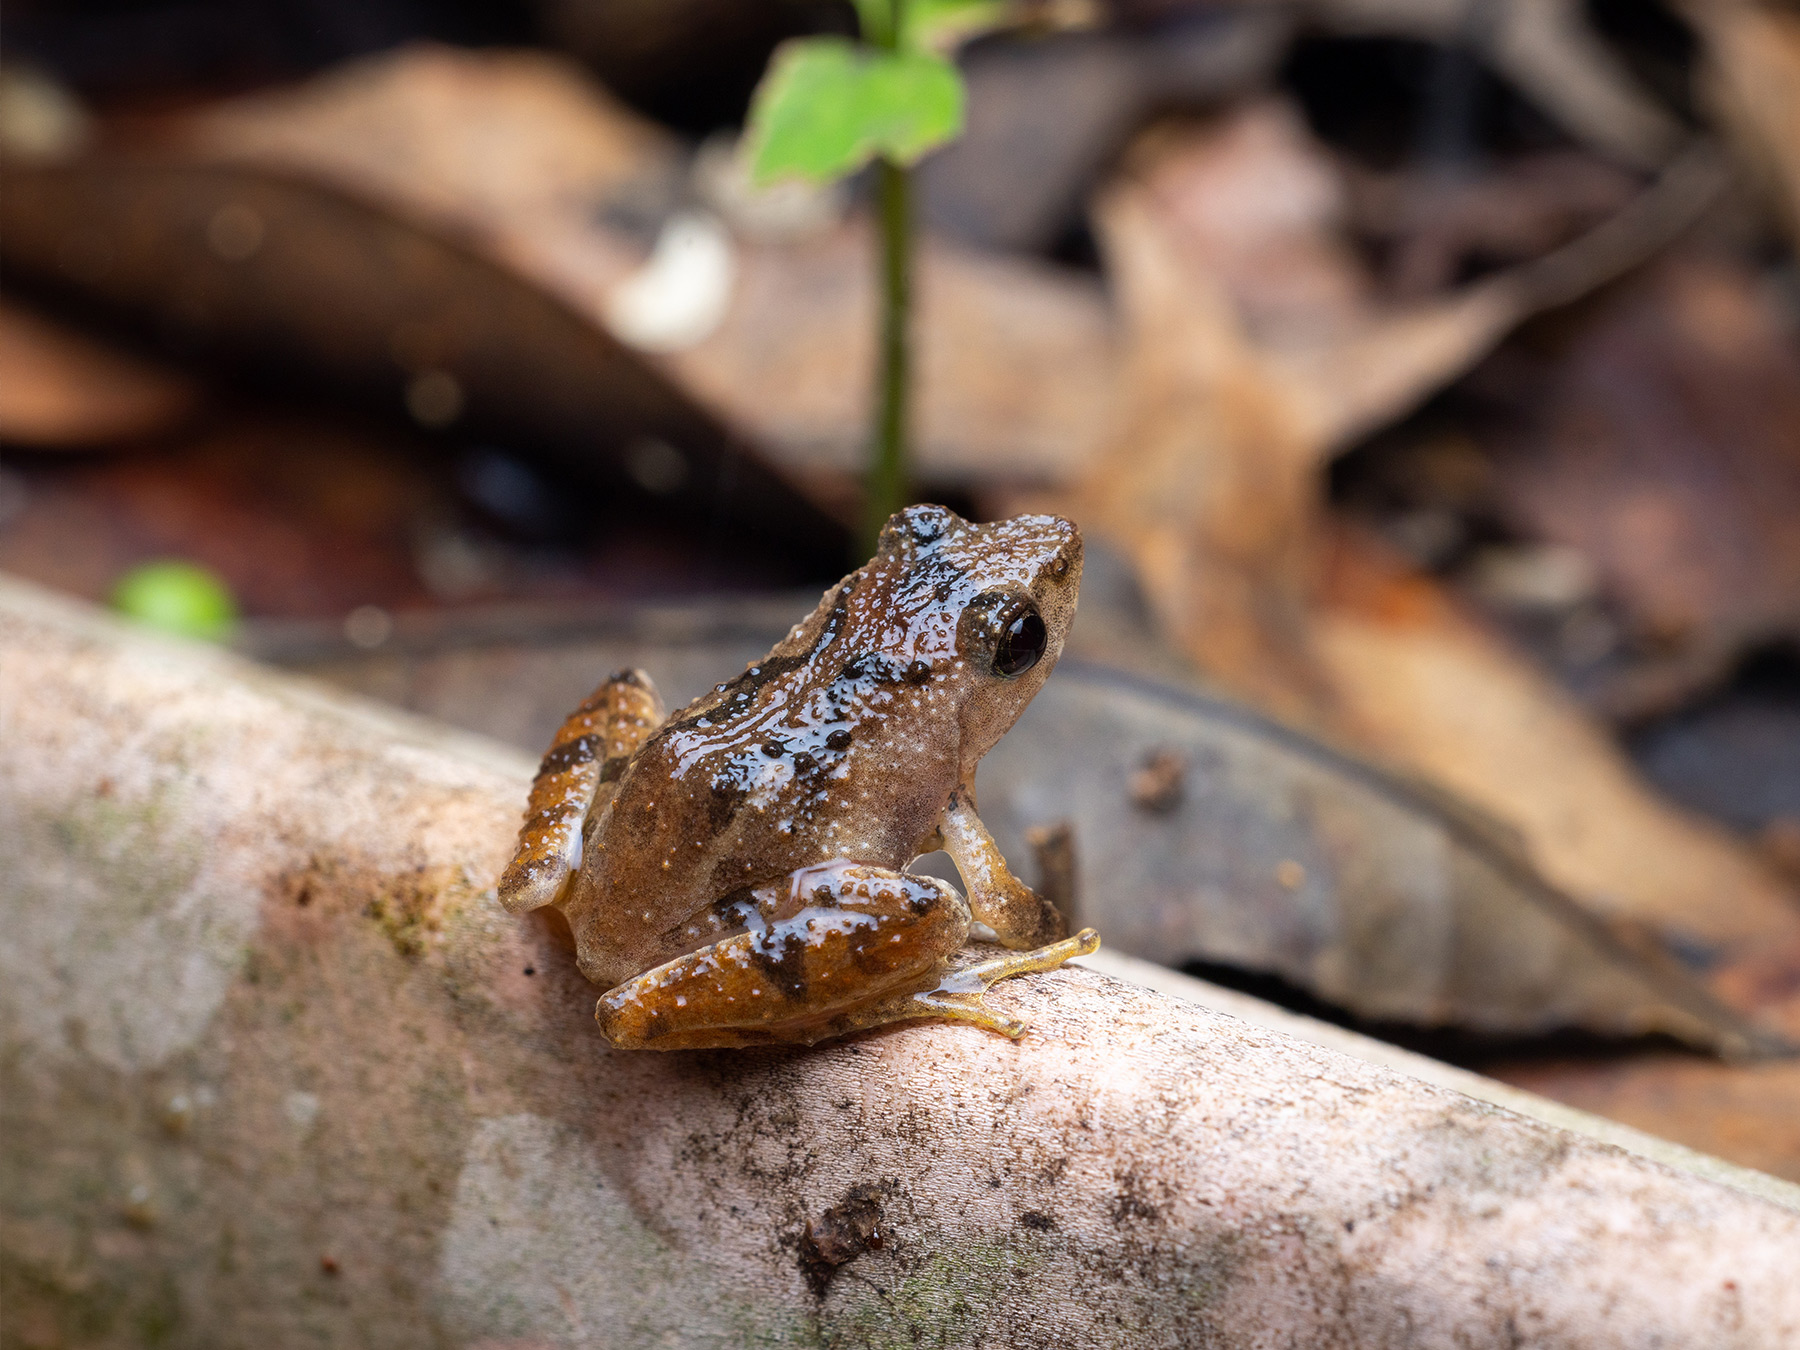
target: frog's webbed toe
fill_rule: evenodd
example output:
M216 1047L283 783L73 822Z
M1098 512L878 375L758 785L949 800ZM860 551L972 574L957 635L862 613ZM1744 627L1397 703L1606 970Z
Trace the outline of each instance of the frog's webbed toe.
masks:
M655 730L664 716L662 701L647 673L629 669L608 677L560 727L534 778L525 820L514 856L497 884L500 903L513 912L531 911L559 900L581 862L585 821L605 806L628 759Z

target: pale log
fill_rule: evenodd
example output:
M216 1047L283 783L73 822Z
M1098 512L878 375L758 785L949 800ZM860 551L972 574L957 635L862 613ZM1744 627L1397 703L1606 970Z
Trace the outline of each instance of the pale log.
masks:
M0 583L0 1339L13 1346L742 1346L748 1345L1780 1347L1800 1344L1800 1217L1790 1188L1668 1150L1662 1162L1378 1063L1085 968L1007 982L993 996L1031 1024L1017 1044L965 1027L912 1025L802 1052L610 1053L591 1022L595 995L546 928L502 914L490 891L513 838L531 766L507 750L204 650L139 633L15 583Z

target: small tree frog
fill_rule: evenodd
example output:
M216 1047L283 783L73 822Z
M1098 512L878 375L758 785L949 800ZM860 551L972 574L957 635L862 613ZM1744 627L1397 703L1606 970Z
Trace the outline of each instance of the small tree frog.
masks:
M976 525L939 506L914 506L889 519L872 560L836 584L767 656L666 719L650 678L636 670L612 675L563 725L537 773L516 855L499 883L500 900L514 912L555 904L569 920L582 973L607 989L596 1016L613 1046L668 1049L815 1041L907 1018L949 1018L1017 1037L1024 1024L987 1007L981 995L996 979L1052 968L1099 945L1092 929L1070 938L1057 910L1013 876L975 810L975 768L1041 688L1060 655L1077 604L1082 541L1074 523L1042 514ZM976 919L1013 952L958 968L953 961ZM969 891L904 869L921 853L947 850Z

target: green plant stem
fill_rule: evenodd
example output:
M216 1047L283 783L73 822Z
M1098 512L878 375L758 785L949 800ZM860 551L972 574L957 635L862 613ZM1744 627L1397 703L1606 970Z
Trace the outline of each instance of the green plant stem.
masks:
M881 238L880 265L882 303L877 401L872 458L867 485L866 542L871 547L888 517L908 503L910 492L908 467L911 267L912 263L911 170L883 158L877 165Z
M865 542L871 554L885 521L909 502L910 490L908 463L912 230L909 169L884 157L877 162L880 247L881 320L877 402L865 507ZM866 35L881 47L897 51L903 43L907 0L889 0L887 32Z

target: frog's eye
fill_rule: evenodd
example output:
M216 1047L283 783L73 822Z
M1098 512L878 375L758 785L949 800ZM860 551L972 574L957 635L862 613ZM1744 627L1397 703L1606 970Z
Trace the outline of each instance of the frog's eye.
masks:
M998 616L999 637L993 662L995 672L1004 677L1017 677L1035 666L1043 654L1047 641L1047 629L1035 605L1022 600Z

